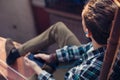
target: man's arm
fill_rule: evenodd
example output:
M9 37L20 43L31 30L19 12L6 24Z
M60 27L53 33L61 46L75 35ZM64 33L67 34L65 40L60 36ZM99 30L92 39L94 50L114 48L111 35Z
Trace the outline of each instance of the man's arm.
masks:
M59 62L67 62L79 59L81 58L83 54L85 55L87 50L89 50L92 46L92 44L91 43L87 43L89 44L78 46L80 47L76 46L64 46L63 48L56 50L56 56Z

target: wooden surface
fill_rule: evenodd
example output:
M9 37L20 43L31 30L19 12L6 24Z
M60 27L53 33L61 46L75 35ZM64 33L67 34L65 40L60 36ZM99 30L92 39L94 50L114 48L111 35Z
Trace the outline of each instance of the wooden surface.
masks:
M11 66L8 66L6 63L6 58L5 43L6 39L1 37L0 38L0 75L4 76L6 79L7 80L24 80L30 77L34 72L31 68L28 67L24 64L23 57L18 58L16 62L14 62L16 63ZM15 42L14 43L16 47L20 46L21 45ZM1 80L4 80L2 79L1 78L3 77L0 77L0 79Z

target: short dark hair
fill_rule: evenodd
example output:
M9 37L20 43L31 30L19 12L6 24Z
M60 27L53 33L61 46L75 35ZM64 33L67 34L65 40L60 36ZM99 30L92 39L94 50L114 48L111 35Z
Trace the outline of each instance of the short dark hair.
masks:
M85 10L83 16L85 23L86 26L90 32L91 32L94 39L98 44L107 44L107 40L109 36L111 28L115 13L115 11L117 8L117 7L113 1L111 0L90 0L86 6L85 5L85 9L87 6L87 10Z

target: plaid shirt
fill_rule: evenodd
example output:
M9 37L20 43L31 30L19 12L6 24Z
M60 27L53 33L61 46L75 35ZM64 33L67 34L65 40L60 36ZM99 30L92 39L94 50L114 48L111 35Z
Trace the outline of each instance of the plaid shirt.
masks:
M67 80L97 80L100 73L101 66L103 62L104 54L104 53L106 49L106 47L102 47L98 49L94 50L93 49L93 45L91 43L87 43L89 44L78 46L80 47L76 46L66 46L60 49L56 50L57 57L60 62L64 62L77 61L74 63L76 63L73 68L70 69L65 75L64 79ZM44 71L38 76L39 80L55 80L52 75L48 73L45 71Z

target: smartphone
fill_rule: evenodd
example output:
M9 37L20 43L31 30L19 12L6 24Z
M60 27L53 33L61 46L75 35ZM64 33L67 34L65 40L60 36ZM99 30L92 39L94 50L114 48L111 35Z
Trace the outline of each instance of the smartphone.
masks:
M28 56L28 60L29 59L36 62L40 67L44 67L43 66L45 63L45 61L41 59L35 58L33 54L29 54Z

